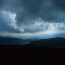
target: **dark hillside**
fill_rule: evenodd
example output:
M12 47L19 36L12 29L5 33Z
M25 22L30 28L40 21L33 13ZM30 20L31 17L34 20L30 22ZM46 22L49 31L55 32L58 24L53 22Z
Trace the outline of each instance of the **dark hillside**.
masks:
M53 38L49 39L45 39L34 41L33 41L29 44L32 46L36 46L45 47L58 48L65 48L65 39L63 38Z

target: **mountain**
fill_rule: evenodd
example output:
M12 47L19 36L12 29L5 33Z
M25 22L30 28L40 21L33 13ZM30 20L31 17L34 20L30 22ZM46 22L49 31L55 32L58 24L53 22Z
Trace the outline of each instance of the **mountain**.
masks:
M65 38L57 37L57 38L43 39L36 39L38 40L32 39L34 40L29 39L23 40L25 39L21 39L9 37L4 37L0 36L0 45L20 45L20 46L24 45L28 47L28 46L31 47L32 46L33 47L37 47L50 48L65 48Z
M30 40L25 40L17 38L10 37L6 37L0 36L0 44L9 45L19 45L21 42L21 44L28 41Z
M35 47L39 46L38 47L51 48L65 48L65 38L51 38L49 39L43 39L35 41L31 41L30 44L30 46L37 46Z

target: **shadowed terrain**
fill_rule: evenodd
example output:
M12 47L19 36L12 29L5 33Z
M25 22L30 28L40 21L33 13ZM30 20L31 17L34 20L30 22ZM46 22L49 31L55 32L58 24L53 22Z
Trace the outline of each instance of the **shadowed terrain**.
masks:
M43 55L41 56L46 55L47 55L46 58L48 55L52 55L50 56L57 54L57 55L62 53L63 55L65 52L65 38L54 38L48 39L34 40L29 40L31 39L25 40L16 38L12 38L0 37L0 51L1 53L0 54L4 55L8 55L6 54L11 55L22 55L23 57L23 55L27 56L28 54L28 56L33 55Z
M55 38L45 39L37 40L25 39L27 40L15 38L5 37L1 37L0 35L0 45L13 45L17 46L15 45L24 46L22 45L26 46L30 46L35 47L36 46L37 47L50 48L65 48L65 38Z
M43 39L35 41L33 41L29 44L33 46L38 46L46 48L65 48L65 38L51 38L49 39Z

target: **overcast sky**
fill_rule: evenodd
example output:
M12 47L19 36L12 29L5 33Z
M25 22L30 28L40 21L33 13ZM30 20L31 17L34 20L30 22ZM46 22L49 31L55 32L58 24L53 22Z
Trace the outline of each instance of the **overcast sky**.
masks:
M65 0L0 0L0 34L3 32L14 33L18 33L16 34L23 33L36 33L41 31L52 30L50 31L55 30L61 30L65 31Z

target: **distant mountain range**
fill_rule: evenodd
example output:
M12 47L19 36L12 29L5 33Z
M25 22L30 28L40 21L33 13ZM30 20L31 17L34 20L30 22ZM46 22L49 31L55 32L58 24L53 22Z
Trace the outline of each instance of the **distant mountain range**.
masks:
M44 39L39 40L41 39L38 40L33 40L29 39L25 40L21 39L8 37L4 37L0 36L0 45L18 45L22 46L24 43L24 46L30 46L35 47L33 46L37 47L38 45L38 47L51 48L65 48L65 38L58 37L56 38Z
M19 45L21 42L21 44L25 42L29 41L29 39L26 40L17 38L10 37L6 37L0 36L0 44L7 45Z

